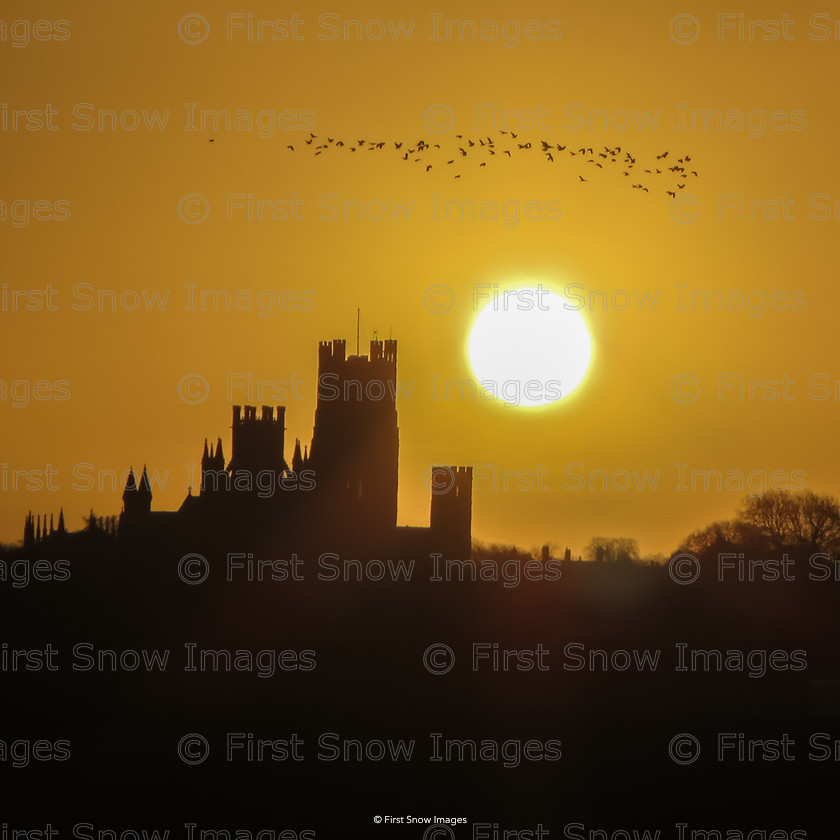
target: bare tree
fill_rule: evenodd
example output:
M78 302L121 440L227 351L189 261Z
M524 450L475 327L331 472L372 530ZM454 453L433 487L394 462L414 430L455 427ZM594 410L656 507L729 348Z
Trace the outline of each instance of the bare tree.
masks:
M763 530L756 525L742 520L724 520L715 522L694 531L685 539L677 549L677 553L689 553L695 555L700 555L709 551L719 551L736 547L752 547L759 550L766 549L768 540Z
M640 557L637 541L631 538L621 537L608 538L604 537L593 537L585 548L584 553L588 560L612 562L638 562Z
M795 493L786 491L769 491L759 496L750 496L745 498L739 510L739 516L743 521L760 529L769 538L774 548L801 547L816 551L832 549L840 543L840 505L835 497L828 494L819 494L807 490Z

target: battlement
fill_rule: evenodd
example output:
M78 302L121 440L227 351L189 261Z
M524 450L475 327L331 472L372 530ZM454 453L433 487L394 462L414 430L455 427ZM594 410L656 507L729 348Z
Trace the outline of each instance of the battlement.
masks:
M370 359L373 361L379 361L380 360L396 364L397 344L396 340L389 339L384 341L374 340L370 342Z
M343 339L335 339L332 341L319 341L319 362L344 362L346 358L346 341Z
M396 366L397 346L397 341L392 339L382 340L370 340L369 355L352 355L348 357L346 351L346 339L335 339L331 341L319 341L319 363L322 368L327 367L335 368L348 362L356 364L360 361L371 363L385 362Z
M276 413L276 417L274 407L266 405L261 406L261 415L257 417L257 406L245 405L243 415L243 407L238 405L233 405L233 422L234 426L253 423L278 424L282 424L285 419L285 406L277 406Z
M231 460L227 469L234 471L246 471L255 474L263 470L274 470L279 473L286 468L284 457L285 406L277 406L276 411L273 406L263 405L259 416L256 406L248 405L242 406L234 405L233 411Z
M471 496L473 476L473 468L469 466L456 466L432 466L431 471L431 485L433 496L450 495L457 497Z

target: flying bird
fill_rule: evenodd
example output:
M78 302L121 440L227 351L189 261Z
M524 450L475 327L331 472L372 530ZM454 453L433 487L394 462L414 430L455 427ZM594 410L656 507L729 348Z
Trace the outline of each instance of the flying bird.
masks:
M455 164L468 155L468 149L485 149L488 157L477 164L481 168L486 168L490 157L498 152L512 158L512 151L538 148L543 152L547 162L561 166L557 153L567 151L570 157L581 155L587 164L594 164L598 169L605 170L604 165L599 161L608 160L612 165L620 160L624 166L619 168L623 177L629 177L638 159L620 146L611 147L605 144L596 153L592 147L582 147L576 151L566 144L553 143L547 138L540 138L530 141L523 137L521 142L514 143L521 135L506 129L498 129L499 137L489 136L469 139L464 134L454 135L458 140L467 144L449 149L444 142L431 144L420 138L411 148L404 140L371 141L358 138L355 143L349 142L346 146L353 153L364 147L369 151L381 151L393 147L402 161L407 162L413 157L414 162L422 162L426 173L431 171L435 162L454 167L453 178L460 179L463 174ZM688 171L684 164L691 160L689 154L675 159L674 165L661 168L648 163L644 173L660 175L665 171L678 175L683 182L691 175L699 177L699 170ZM337 150L345 147L344 141L329 137L320 145L313 145L318 136L311 132L303 142L312 148L315 157L331 149ZM664 191L672 200L686 184L679 183L672 188ZM630 183L633 189L649 192L649 188L641 183ZM670 154L669 150L654 156L657 161L667 159ZM578 173L579 182L586 183L589 179ZM292 143L285 148L293 153L296 149ZM208 142L214 142L216 138L208 138Z

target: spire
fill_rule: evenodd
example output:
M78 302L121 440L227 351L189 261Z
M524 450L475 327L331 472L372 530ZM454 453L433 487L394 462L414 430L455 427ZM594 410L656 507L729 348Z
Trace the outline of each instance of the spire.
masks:
M224 469L224 458L222 446L222 441L220 437L217 439L216 452L216 458L218 465L220 469Z
M139 487L138 489L141 494L151 500L152 494L150 484L148 477L146 465L144 465Z
M58 525L58 533L63 534L66 532L65 523L64 521L63 506L60 510Z
M50 517L49 535L53 535L55 533L53 521L53 515L51 512Z
M24 548L30 548L35 538L33 514L30 510L26 518L24 530Z
M37 517L36 537L36 541L39 541L41 538L41 519L39 514Z
M207 438L205 438L202 459L203 460L208 458L208 443Z
M303 465L303 459L301 453L300 443L299 439L296 439L292 461L292 472L296 474L300 473Z
M130 497L136 493L137 487L135 477L133 472L133 468L130 468L124 491L122 498L125 503L127 496Z

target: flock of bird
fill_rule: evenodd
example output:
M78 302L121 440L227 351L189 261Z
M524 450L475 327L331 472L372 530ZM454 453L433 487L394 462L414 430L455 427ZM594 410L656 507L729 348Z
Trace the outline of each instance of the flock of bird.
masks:
M578 183L585 183L602 171L620 172L633 189L646 192L658 186L666 186L664 193L673 198L685 187L690 177L699 177L697 170L691 166L692 158L686 154L669 162L669 150L655 156L655 162L637 164L637 158L621 147L572 147L568 144L550 143L544 139L537 142L521 140L520 135L511 131L499 130L499 139L488 136L470 138L461 134L455 135L456 147L449 151L438 143L428 143L422 138L413 143L359 139L352 141L320 136L310 132L303 144L285 146L292 152L309 152L317 156L325 153L339 151L350 153L395 153L405 163L420 164L427 174L435 169L453 172L454 179L461 179L463 172L457 171L474 162L477 169L486 167L490 162L525 154L531 155L540 154L548 165L559 166L561 159L579 158L576 162L583 168L578 174Z

